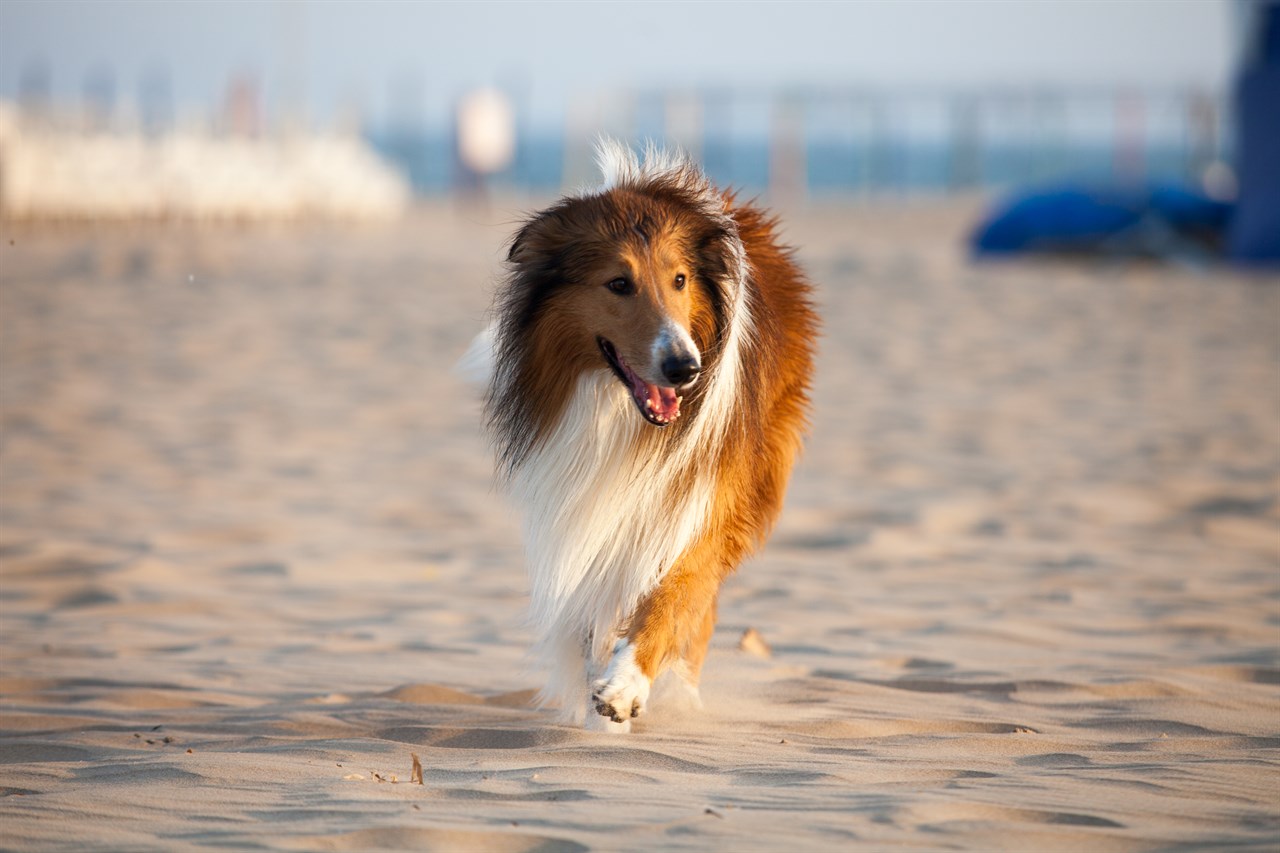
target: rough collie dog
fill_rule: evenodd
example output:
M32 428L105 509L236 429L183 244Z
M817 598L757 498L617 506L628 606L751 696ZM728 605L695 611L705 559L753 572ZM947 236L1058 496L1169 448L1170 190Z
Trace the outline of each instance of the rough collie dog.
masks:
M539 633L536 651L551 673L541 698L597 729L623 731L644 711L654 677L672 667L697 705L697 682L715 622L717 593L722 582L766 538L783 502L785 487L805 429L816 323L805 278L774 234L774 221L762 211L719 191L686 159L650 149L642 160L617 143L601 144L602 188L564 199L529 219L509 244L509 274L497 295L486 414L507 484L524 511L533 623Z

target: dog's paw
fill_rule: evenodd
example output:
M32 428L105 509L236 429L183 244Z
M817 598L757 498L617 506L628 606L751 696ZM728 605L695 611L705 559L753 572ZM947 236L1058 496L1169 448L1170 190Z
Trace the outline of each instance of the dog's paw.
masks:
M628 734L631 730L631 722L629 718L620 723L613 722L612 718L600 715L594 711L594 702L589 701L584 725L585 731L613 734Z
M626 640L620 642L602 678L593 685L591 703L597 713L617 723L622 723L643 713L649 696L651 682L635 662L634 649Z

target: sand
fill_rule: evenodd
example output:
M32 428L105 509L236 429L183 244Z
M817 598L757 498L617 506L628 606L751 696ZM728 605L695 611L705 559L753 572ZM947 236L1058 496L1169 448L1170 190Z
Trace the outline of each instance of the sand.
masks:
M1126 261L967 263L958 244L974 205L907 203L815 208L787 215L787 232L817 284L825 323L812 434L773 542L726 586L705 679L703 714L656 709L627 737L582 733L528 706L538 676L526 670L525 587L516 517L494 490L475 397L449 370L481 323L515 203L486 211L431 207L394 226L218 227L0 225L0 841L4 849L569 850L998 849L1277 849L1280 824L1280 280Z

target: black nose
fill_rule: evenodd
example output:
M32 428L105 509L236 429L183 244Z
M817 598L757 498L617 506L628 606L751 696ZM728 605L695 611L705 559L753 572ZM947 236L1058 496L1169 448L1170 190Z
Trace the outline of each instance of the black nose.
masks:
M701 368L699 360L692 356L670 356L662 362L662 370L665 377L673 386L683 386L697 378Z

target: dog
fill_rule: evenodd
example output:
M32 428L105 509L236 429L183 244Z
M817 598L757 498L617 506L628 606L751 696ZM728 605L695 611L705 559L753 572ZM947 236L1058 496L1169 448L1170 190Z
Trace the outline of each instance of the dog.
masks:
M526 220L509 244L507 277L499 285L488 339L490 372L484 408L502 479L522 509L531 587L530 616L539 636L534 651L550 674L539 698L594 730L625 732L646 707L652 683L661 672L673 668L693 705L701 707L696 687L716 620L717 595L723 580L766 539L781 508L787 483L807 426L817 322L807 279L775 234L776 222L764 210L719 190L686 156L650 147L641 158L623 144L606 140L597 147L604 185L563 199Z

